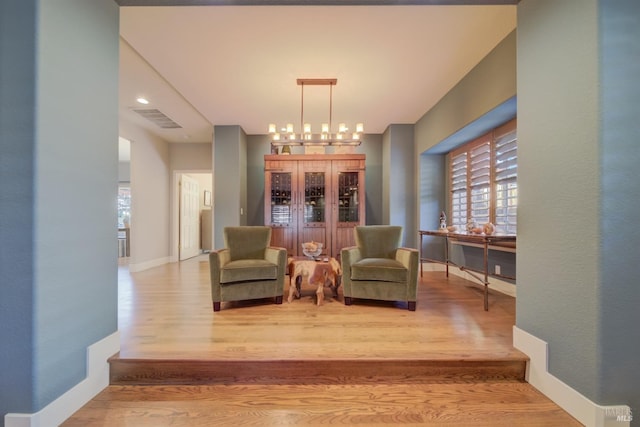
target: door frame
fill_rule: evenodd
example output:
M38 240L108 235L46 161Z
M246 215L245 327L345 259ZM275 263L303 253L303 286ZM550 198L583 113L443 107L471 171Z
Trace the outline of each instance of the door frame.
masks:
M210 169L197 169L189 170L181 169L179 170L174 170L170 186L170 255L170 262L179 262L180 228L179 208L180 204L180 179L183 174L191 175L192 174L209 174L213 183L213 171ZM213 189L213 184L211 189L212 193L212 205L214 200ZM212 233L214 232L212 227Z

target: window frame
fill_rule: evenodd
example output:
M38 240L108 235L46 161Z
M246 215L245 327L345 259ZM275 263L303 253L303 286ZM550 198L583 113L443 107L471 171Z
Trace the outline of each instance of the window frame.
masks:
M517 130L517 118L512 120L494 129L463 145L452 150L448 154L448 211L452 213L452 220L454 209L454 188L453 184L454 172L453 164L455 159L462 155L466 155L466 221L467 223L473 219L471 212L473 204L472 195L472 170L471 155L472 151L484 144L489 143L489 156L490 160L489 181L489 220L492 224L496 225L497 193L497 186L498 182L496 174L496 141L505 136ZM466 224L457 224L453 223L451 224L464 228L460 231L466 231ZM517 166L516 168L516 192L517 190ZM516 202L516 212L517 210L517 200ZM517 222L515 226L517 229Z

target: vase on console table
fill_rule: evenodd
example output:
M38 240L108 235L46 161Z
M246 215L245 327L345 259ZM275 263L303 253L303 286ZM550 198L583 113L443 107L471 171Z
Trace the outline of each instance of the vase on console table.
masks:
M438 227L442 230L446 230L447 229L446 222L446 215L444 211L441 211L440 218L439 217L440 222L440 226Z

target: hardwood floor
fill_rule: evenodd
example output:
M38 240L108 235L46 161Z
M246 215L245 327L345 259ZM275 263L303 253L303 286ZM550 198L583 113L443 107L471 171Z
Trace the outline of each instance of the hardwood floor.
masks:
M111 385L68 420L63 426L106 426L313 425L415 425L498 426L502 425L559 426L581 425L524 381L526 356L512 347L512 327L515 321L515 300L498 292L491 292L489 312L483 310L482 289L474 284L443 273L426 273L420 282L417 310L411 313L403 303L356 300L351 307L331 298L327 288L323 305L315 306L315 288L302 285L302 298L289 303L278 305L269 300L223 303L221 312L212 312L206 256L171 264L131 275L123 266L119 272L119 327L121 335L121 353L111 360Z

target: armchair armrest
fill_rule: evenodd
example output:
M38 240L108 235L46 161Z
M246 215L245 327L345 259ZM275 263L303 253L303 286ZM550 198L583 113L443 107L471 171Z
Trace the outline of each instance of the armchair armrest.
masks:
M225 248L215 251L211 251L209 255L210 263L211 261L216 268L221 268L229 262L230 262L230 253L229 249Z
M362 259L362 255L360 250L357 246L348 247L342 248L341 253L341 260L343 264L346 263L352 264L357 262Z
M408 301L416 301L417 297L418 267L419 253L418 249L400 247L396 250L396 260L403 264L408 269L408 280L407 297Z
M278 278L282 277L283 285L286 268L287 260L287 252L285 248L277 247L270 247L272 246L266 248L265 255L265 259L270 262L278 266Z
M220 276L220 272L224 265L226 265L230 260L230 251L226 248L214 251L211 251L209 255L210 271L210 279L213 301L221 301Z
M400 262L405 268L409 269L413 266L411 265L413 260L412 258L418 256L418 250L411 248L399 247L396 251L395 257L396 261ZM416 268L417 266L417 257L416 259Z
M342 281L343 291L346 295L351 295L351 288L352 284L351 279L351 265L362 259L362 254L359 248L355 246L343 248L341 251L342 277Z

